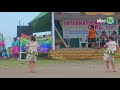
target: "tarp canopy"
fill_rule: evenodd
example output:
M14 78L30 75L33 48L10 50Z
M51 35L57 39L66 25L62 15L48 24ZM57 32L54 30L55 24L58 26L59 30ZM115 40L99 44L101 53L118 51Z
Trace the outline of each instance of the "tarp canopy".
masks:
M113 12L83 12L84 14L91 15L95 15L99 14L104 15L115 15L117 13Z
M28 23L31 28L32 28L33 32L33 33L40 32L51 31L51 13L49 12L42 12L37 16L32 20L32 21Z
M89 19L87 18L91 19L89 18L94 18L97 17L95 18L102 17L108 17L110 15L111 17L111 15L115 17L113 18L119 18L120 16L120 12L55 12L55 20L60 20L69 19L73 18L71 19L75 19L82 18L80 19L84 18ZM33 33L42 32L51 31L51 12L42 12L37 16L32 20L32 21L28 23L31 27L33 31Z

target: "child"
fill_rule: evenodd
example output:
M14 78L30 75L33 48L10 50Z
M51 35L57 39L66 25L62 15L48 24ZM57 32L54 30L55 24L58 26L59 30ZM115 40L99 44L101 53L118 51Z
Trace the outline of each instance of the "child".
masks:
M3 50L7 49L6 48L4 44L1 46L0 47L0 58L3 59L2 54Z
M3 59L9 59L9 54L7 50L5 48L2 52L2 55Z
M115 41L114 42L114 38L110 37L108 38L108 42L102 47L106 48L104 55L103 61L104 59L106 62L107 73L108 71L109 73L109 63L110 61L113 69L113 72L116 72L115 68L114 57L116 50L120 48L119 47Z
M36 38L33 36L31 36L31 40L29 44L27 44L25 48L27 49L26 53L27 55L26 60L30 61L29 62L29 70L30 72L34 72L35 68L36 60L38 54L37 50L39 46L37 42L36 43Z

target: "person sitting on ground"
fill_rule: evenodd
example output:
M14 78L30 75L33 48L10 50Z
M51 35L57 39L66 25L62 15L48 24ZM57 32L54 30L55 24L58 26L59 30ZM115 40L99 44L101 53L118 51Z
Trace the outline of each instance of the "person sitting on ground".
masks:
M2 58L5 59L9 59L10 55L9 57L9 53L5 48L2 52Z
M56 49L60 49L60 45L62 44L62 40L60 39L56 40L56 41L55 45L56 43L55 47Z
M5 44L4 44L0 47L2 47L2 50L6 49Z
M106 43L108 40L108 36L105 31L103 31L100 36L101 42L101 47L103 47Z
M1 46L0 47L0 58L3 59L2 56L3 49L4 51L6 48L4 44Z

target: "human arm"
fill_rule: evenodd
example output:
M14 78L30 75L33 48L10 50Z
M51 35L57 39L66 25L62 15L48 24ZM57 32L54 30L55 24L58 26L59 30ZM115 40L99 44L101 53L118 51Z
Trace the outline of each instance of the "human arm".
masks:
M12 42L12 47L14 44L14 42Z
M30 45L30 43L28 43L27 45L26 43L25 49L28 49Z
M119 49L119 45L117 43L116 48L118 51Z
M40 51L40 46L41 45L37 44L37 51Z
M92 31L90 30L88 35L87 38L89 38L92 33Z
M96 32L96 33L98 36L100 35Z
M20 41L18 39L17 44L17 46L20 46Z
M103 47L103 48L107 48L108 44L106 43Z

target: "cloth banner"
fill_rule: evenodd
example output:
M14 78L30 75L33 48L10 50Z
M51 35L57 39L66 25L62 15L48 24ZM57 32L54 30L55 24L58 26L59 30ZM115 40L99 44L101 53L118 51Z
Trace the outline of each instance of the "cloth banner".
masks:
M40 48L39 51L40 52L44 52L45 53L49 52L50 48L51 50L52 37L40 38L42 37L38 38L38 36L36 39L38 43ZM27 45L30 41L30 36L23 34L22 33L21 44L21 50L22 52L26 52L25 45L26 47L26 43Z

